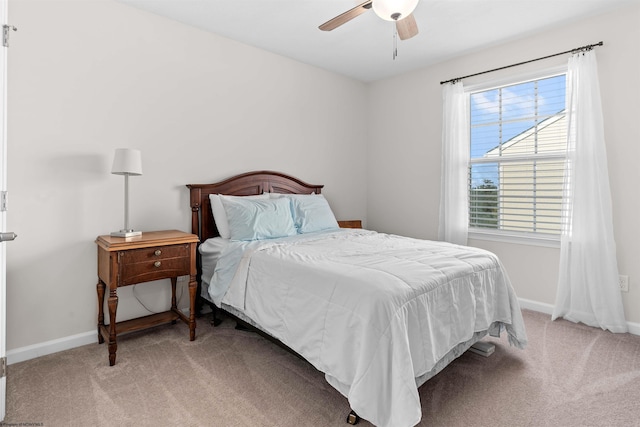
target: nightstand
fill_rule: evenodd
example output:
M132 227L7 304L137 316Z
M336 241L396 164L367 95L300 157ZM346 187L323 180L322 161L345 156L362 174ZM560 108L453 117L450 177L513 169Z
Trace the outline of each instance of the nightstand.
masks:
M199 239L196 235L174 230L146 232L139 236L129 238L115 237L108 235L98 236L96 242L98 249L98 282L97 286L98 304L98 340L100 344L108 340L109 362L111 366L115 365L117 346L117 335L168 323L175 323L179 318L189 326L190 340L194 341L196 324L195 315L196 287L196 247ZM171 279L171 307L168 311L117 323L116 316L118 303L117 288L167 278ZM177 308L176 293L177 280L178 276L189 276L190 313L188 317ZM109 325L104 324L104 300L106 287L109 291L108 299Z
M344 220L342 221L338 221L339 227L342 228L355 228L359 229L363 227L362 226L361 220Z

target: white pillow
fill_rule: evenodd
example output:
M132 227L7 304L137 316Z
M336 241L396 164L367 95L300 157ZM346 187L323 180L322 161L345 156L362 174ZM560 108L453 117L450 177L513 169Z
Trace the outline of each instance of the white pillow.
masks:
M339 226L333 213L327 201L322 194L315 195L315 194L284 194L279 197L290 199L293 219L298 232L302 234L318 231L334 229L338 229Z
M221 194L210 194L209 196L214 220L220 236L229 240L230 234L227 215L224 207L220 198ZM264 194L249 196L224 196L227 197L232 197L246 199L269 199L269 193L264 193Z
M231 240L242 241L266 239L291 236L297 234L291 213L291 201L285 198L279 199L250 199L234 197L229 197L222 195L220 198L227 215Z

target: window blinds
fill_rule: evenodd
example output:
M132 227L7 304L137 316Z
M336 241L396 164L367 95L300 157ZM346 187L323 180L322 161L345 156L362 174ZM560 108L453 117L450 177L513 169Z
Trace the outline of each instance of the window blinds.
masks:
M559 235L562 207L562 189L566 164L567 134L567 123L565 111L565 74L501 87L470 94L470 154L469 177L469 209L470 227L518 232L550 234Z

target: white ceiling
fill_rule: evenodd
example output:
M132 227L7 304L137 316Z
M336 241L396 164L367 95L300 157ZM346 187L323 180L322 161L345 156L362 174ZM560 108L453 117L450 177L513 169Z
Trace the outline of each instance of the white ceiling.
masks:
M379 18L370 10L331 32L320 31L317 26L365 0L117 0L123 3L167 17L222 36L366 82L374 81L426 66L485 47L539 32L628 4L640 2L640 0L420 0L414 14L420 33L411 39L398 42L398 57L393 61L393 24ZM597 33L592 40L584 40L585 44L599 42Z

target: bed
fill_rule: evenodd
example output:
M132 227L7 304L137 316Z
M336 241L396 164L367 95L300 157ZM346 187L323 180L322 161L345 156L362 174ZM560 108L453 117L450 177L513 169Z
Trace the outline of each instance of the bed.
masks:
M412 426L420 422L422 411L417 388L486 335L498 336L506 330L510 344L524 349L527 338L518 302L504 269L496 255L481 249L378 233L369 230L340 228L322 194L323 185L312 185L283 173L258 171L238 175L214 184L189 184L193 233L200 237L198 269L199 295L208 302L275 338L324 373L326 381L346 397L354 413L378 426ZM227 217L221 219L221 205Z

